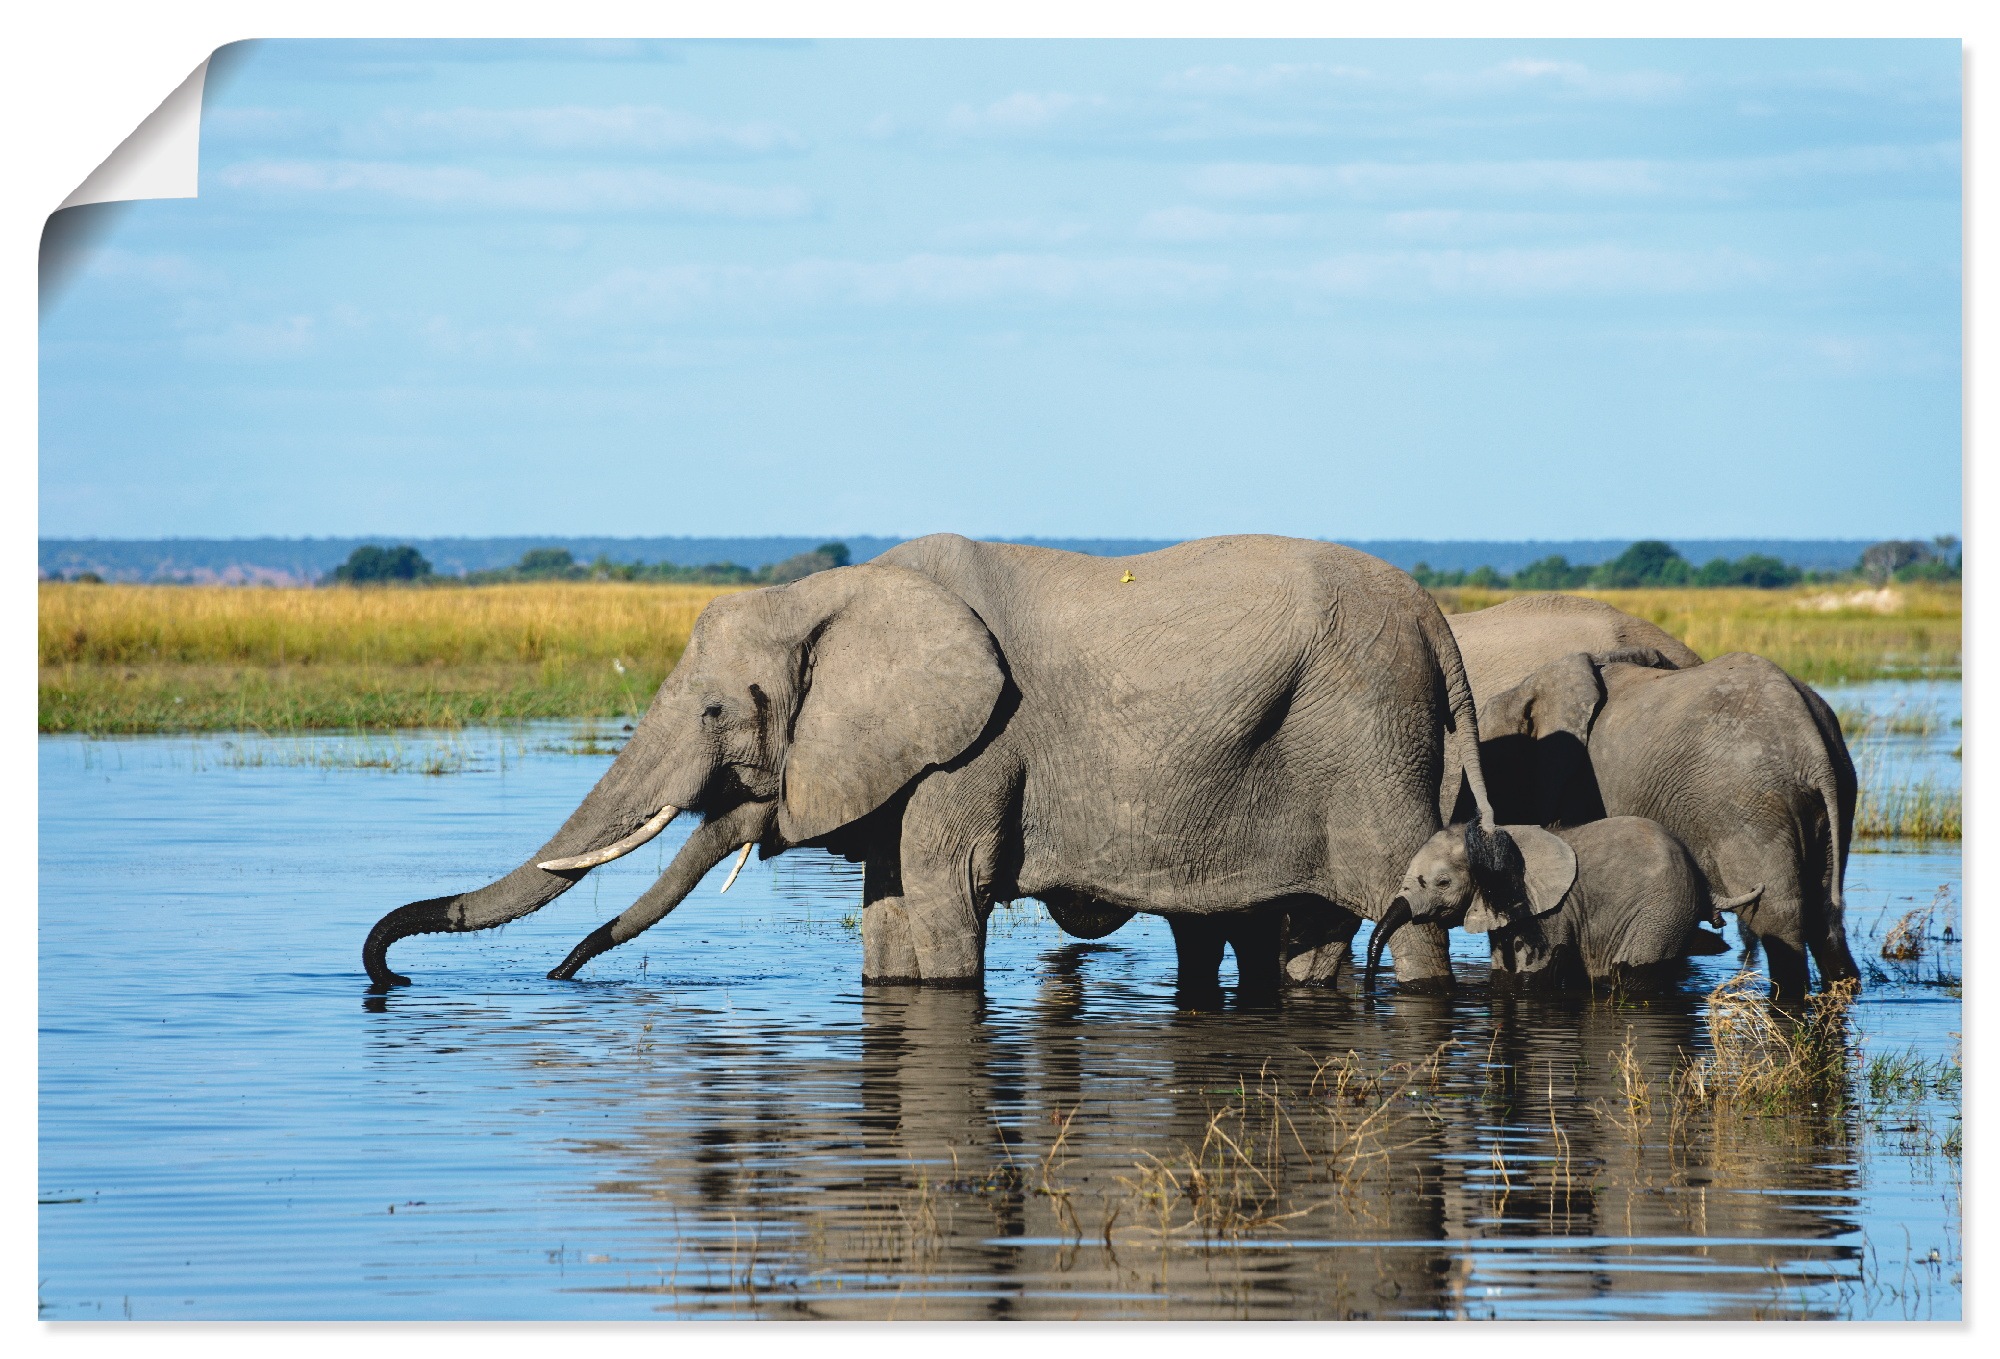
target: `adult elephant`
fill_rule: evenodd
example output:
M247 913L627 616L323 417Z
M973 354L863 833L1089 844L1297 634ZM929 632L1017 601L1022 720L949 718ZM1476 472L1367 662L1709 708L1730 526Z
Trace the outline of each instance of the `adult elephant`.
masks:
M1484 762L1502 818L1544 825L1577 825L1609 816L1651 817L1687 846L1716 892L1733 897L1762 887L1762 896L1737 914L1746 943L1761 942L1774 990L1783 995L1803 994L1808 982L1807 954L1817 963L1822 983L1859 977L1845 938L1843 885L1858 783L1836 716L1818 694L1763 657L1736 652L1681 671L1609 656L1575 653L1547 664L1480 706Z
M1597 600L1573 595L1547 593L1516 597L1494 607L1448 617L1477 705L1481 708L1496 695L1515 686L1548 663L1571 653L1607 654L1624 651L1662 668L1679 669L1701 665L1702 658L1677 638L1656 625Z
M488 929L540 909L596 866L633 851L685 810L702 819L663 875L631 908L588 935L549 976L560 979L661 919L729 852L822 846L864 863L863 980L965 985L981 979L987 914L996 901L1034 895L1084 926L1142 910L1182 919L1281 907L1294 922L1291 960L1309 975L1345 954L1360 918L1382 915L1413 853L1440 826L1466 788L1490 828L1473 706L1450 630L1429 597L1399 570L1340 545L1258 536L1203 539L1145 555L1113 559L936 534L901 545L871 563L714 600L697 620L686 651L613 765L551 840L511 874L474 891L407 904L382 917L364 943L363 962L376 986L405 982L386 965L391 944L415 933ZM1444 931L1433 925L1395 950L1399 980L1448 986Z

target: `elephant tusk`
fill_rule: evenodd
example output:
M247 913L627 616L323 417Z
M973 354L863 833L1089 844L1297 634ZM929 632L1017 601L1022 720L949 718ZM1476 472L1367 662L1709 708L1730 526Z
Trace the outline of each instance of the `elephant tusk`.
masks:
M679 807L668 804L634 832L611 845L596 851L576 856L554 859L536 864L539 869L551 872L561 872L591 869L619 858L639 848L659 834L679 812Z
M726 893L734 882L746 863L755 842L751 841L744 844L735 864L728 875L721 889L721 893Z

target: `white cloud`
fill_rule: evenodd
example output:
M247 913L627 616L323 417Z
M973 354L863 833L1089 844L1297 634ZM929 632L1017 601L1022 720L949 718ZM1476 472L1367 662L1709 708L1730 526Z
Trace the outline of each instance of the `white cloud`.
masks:
M1205 94L1234 94L1261 93L1305 86L1349 86L1373 83L1378 78L1368 69L1346 65L1313 62L1309 63L1276 63L1257 68L1246 68L1232 64L1196 67L1169 76L1163 83L1168 90Z
M230 360L280 360L300 357L314 351L318 345L321 328L313 315L300 314L265 322L236 322L217 332L191 335L184 340L184 349L191 357Z
M184 255L165 253L137 252L113 246L92 250L85 258L83 277L96 281L132 284L168 292L184 291L201 283L215 281L214 271L200 269Z
M1598 226L1600 214L1478 210L1441 208L1394 211L1383 214L1382 227L1389 235L1410 240L1437 242L1465 242L1504 237L1541 236L1572 236Z
M1299 285L1321 294L1352 297L1539 297L1708 293L1772 283L1779 273L1767 262L1734 250L1687 251L1634 248L1605 244L1572 247L1353 252L1323 258L1293 276Z
M940 232L941 238L958 245L1013 245L1048 246L1065 244L1086 237L1090 231L1089 225L1079 221L1023 217L977 221L955 225Z
M1146 258L1087 259L1068 256L1009 254L975 255L918 254L894 261L804 260L778 267L691 265L618 271L574 298L567 309L574 315L587 316L622 310L683 311L708 305L930 307L1032 304L1138 305L1200 301L1224 292L1232 274L1225 267Z
M617 271L572 297L562 309L574 320L675 316L721 311L736 319L806 309L970 308L1004 306L1178 307L1223 301L1284 307L1309 298L1367 298L1399 300L1683 295L1814 281L1825 269L1779 269L1770 262L1733 250L1680 251L1596 244L1574 247L1352 251L1326 256L1302 268L1247 271L1237 267L1140 256L1089 258L1054 254L916 255L889 261L810 259L773 267L693 264Z
M376 150L480 149L507 152L593 152L764 155L804 150L806 142L796 131L769 121L719 122L656 106L570 106L516 109L465 108L386 112L358 136L363 145Z
M1605 72L1571 61L1526 58L1510 60L1472 72L1437 72L1424 76L1419 85L1429 94L1448 96L1475 96L1539 90L1596 99L1650 101L1680 92L1687 82L1676 74L1650 71Z
M522 326L466 326L448 317L434 315L418 327L418 335L425 347L433 353L446 356L486 359L527 355L537 350L539 337L533 328Z
M1201 168L1189 178L1194 191L1224 199L1267 201L1303 201L1337 199L1356 201L1428 199L1460 194L1613 197L1656 196L1664 190L1657 165L1643 161L1533 161L1401 164L1378 162L1357 162L1335 165L1261 164L1219 164Z
M1955 191L1960 149L1956 142L1893 146L1836 147L1761 157L1697 160L1622 159L1312 164L1224 163L1198 168L1188 180L1193 191L1219 199L1266 202L1348 201L1353 202L1435 202L1466 198L1559 198L1597 200L1739 201L1770 191L1792 192L1805 185L1836 192L1893 179L1929 179L1941 190Z
M296 142L326 135L334 125L325 116L296 108L220 107L204 111L202 134L240 142L265 143Z
M1587 98L1646 101L1677 93L1687 84L1680 75L1651 71L1604 72L1573 61L1519 58L1468 71L1436 71L1414 76L1388 75L1359 66L1322 62L1273 63L1255 68L1229 64L1195 67L1169 76L1162 85L1171 92L1244 97L1318 97L1355 94L1398 95L1413 99L1470 98L1527 93L1536 91Z
M1045 131L1062 122L1072 120L1077 114L1107 108L1111 102L1103 96L1083 96L1066 93L1019 91L978 109L964 103L954 107L947 119L948 129L960 133L1016 133Z
M1194 243L1198 242L1284 239L1298 236L1304 230L1305 218L1299 214L1239 213L1222 212L1199 207L1182 206L1150 211L1139 221L1138 234L1142 239Z
M697 217L780 218L800 216L810 206L804 191L789 187L752 187L677 177L648 169L582 170L540 173L501 173L466 167L405 165L385 162L266 160L239 163L217 172L216 181L227 188L276 197L345 197L404 203L424 207L562 213L660 212Z

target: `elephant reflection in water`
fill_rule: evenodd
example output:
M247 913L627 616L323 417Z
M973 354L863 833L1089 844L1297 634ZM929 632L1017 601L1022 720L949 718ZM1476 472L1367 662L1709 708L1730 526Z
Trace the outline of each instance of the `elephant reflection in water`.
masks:
M1478 1267L1481 1280L1508 1288L1533 1287L1539 1296L1613 1296L1639 1287L1702 1296L1720 1314L1758 1306L1769 1289L1768 1263L1775 1254L1823 1276L1852 1276L1860 1262L1854 1247L1833 1242L1857 1225L1839 1214L1856 1206L1856 1173L1845 1157L1828 1157L1822 1137L1786 1142L1766 1127L1750 1138L1730 1137L1734 1124L1688 1104L1674 1108L1674 1074L1699 1046L1703 1027L1692 1004L1662 1003L1637 1009L1598 1001L1521 996L1495 991L1490 1031L1467 1030L1463 1054L1472 1070L1484 1069L1483 1117L1451 1119L1451 1149L1469 1165L1483 1161L1493 1168L1453 1196L1447 1229L1455 1236L1524 1239L1578 1237L1645 1242L1565 1251L1555 1272L1513 1263L1547 1258L1541 1251L1488 1256ZM1711 1262L1715 1268L1623 1272L1634 1260L1671 1256ZM1509 1129L1498 1159L1479 1124ZM1710 1245L1711 1237L1757 1245ZM1684 1249L1659 1243L1687 1237Z
M601 1085L603 1107L624 1125L585 1147L599 1191L629 1197L661 1226L660 1259L688 1250L723 1259L736 1239L760 1238L758 1298L681 1287L675 1304L694 1311L712 1305L815 1316L969 1318L1119 1315L1340 1317L1482 1315L1487 1287L1529 1288L1550 1301L1681 1289L1718 1312L1743 1314L1763 1302L1769 1254L1852 1273L1845 1204L1855 1173L1818 1145L1676 1138L1665 1095L1678 1061L1697 1048L1699 1021L1688 1004L1638 1008L1511 996L1411 997L1365 1007L1332 992L1291 992L1280 1006L1207 1014L1104 1003L1113 945L1072 944L1045 952L1033 1001L999 1008L975 991L909 987L864 988L859 1029L803 1036L826 1057L806 1064L772 1032L663 1043L647 1052L641 1099L627 1070ZM1215 1112L1234 1106L1250 1113L1222 1126L1257 1168L1236 1178L1259 1250L1210 1249L1187 1225L1204 1207L1181 1191L1147 1203L1147 1167L1168 1166L1185 1192ZM1413 1082L1431 1102L1397 1101L1361 1146L1338 1147L1327 1112L1329 1058L1351 1053L1354 1071L1422 1070L1445 1043L1437 1082ZM1630 1065L1650 1088L1650 1120L1629 1118L1619 1056L1630 1034ZM1482 1249L1480 1241L1523 1242L1592 1237L1592 1247ZM1383 1243L1290 1250L1272 1241ZM1363 1101L1345 1109L1350 1132L1377 1106ZM1211 1141L1205 1163L1226 1170L1229 1149ZM1284 1092L1277 1126L1258 1089ZM1705 1244L1705 1238L1767 1243L1755 1247ZM563 1061L544 1047L539 1075Z

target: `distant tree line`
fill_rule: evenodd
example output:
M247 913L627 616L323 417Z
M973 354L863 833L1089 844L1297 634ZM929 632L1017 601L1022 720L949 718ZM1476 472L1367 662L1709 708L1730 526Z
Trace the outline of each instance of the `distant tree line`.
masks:
M696 566L636 562L614 563L601 555L591 563L579 563L568 549L557 547L529 549L513 566L468 573L460 578L435 577L431 564L413 547L359 547L324 583L358 585L440 583L449 580L470 585L534 581L582 581L607 580L720 585L755 585L784 584L824 570L849 565L852 553L844 542L826 542L807 552L755 569L727 562Z
M1542 558L1507 576L1488 565L1469 571L1437 571L1420 561L1410 574L1425 588L1465 587L1541 591L1659 587L1699 588L1742 587L1772 589L1807 582L1863 579L1880 586L1891 581L1956 581L1962 579L1962 550L1956 537L1942 536L1929 542L1894 540L1870 545L1850 572L1805 572L1769 555L1754 553L1732 560L1717 557L1697 568L1664 540L1644 540L1631 545L1615 559L1594 566L1573 565L1561 554Z
M1697 568L1664 540L1636 541L1614 560L1595 565L1573 565L1561 554L1542 558L1508 575L1487 565L1471 570L1438 571L1419 561L1410 574L1426 588L1470 587L1500 590L1560 591L1587 588L1686 587L1782 588L1793 584L1861 580L1880 586L1892 582L1954 582L1962 579L1962 546L1955 536L1942 536L1929 540L1888 540L1868 546L1851 571L1808 573L1766 554L1752 553L1733 560L1716 558ZM442 577L413 546L360 546L321 583L348 585L484 584L544 580L582 581L603 580L744 586L781 584L851 563L851 552L846 543L835 541L754 570L728 561L695 566L667 563L613 562L601 555L591 563L578 562L567 548L549 547L528 550L513 566ZM74 583L102 583L98 572L82 571L69 578Z

